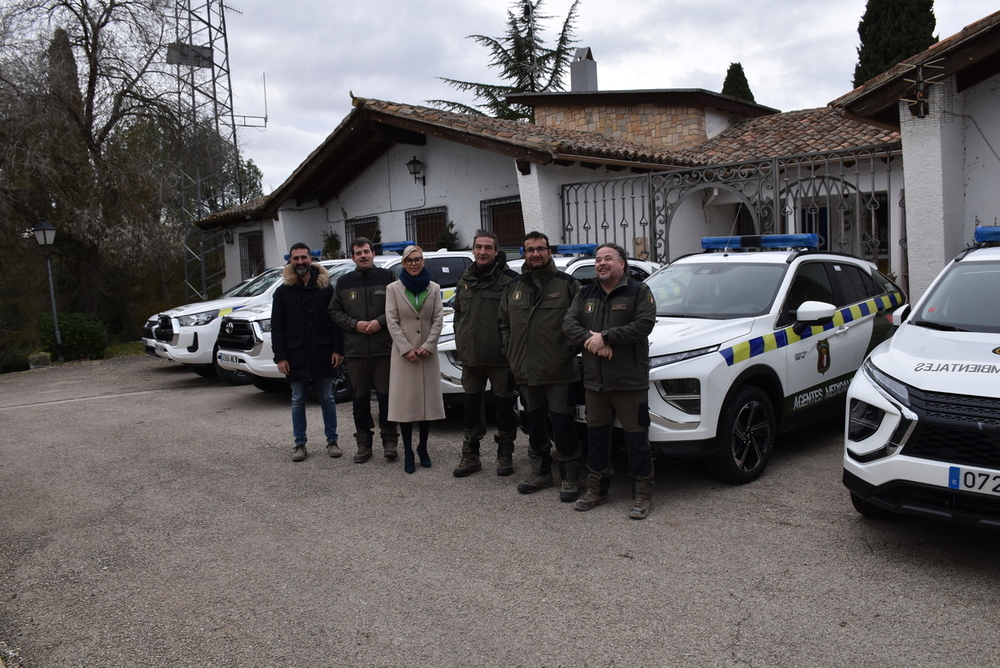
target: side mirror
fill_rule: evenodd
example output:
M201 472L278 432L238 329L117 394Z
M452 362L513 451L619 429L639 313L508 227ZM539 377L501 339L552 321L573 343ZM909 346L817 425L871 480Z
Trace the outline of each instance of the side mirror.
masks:
M905 304L888 315L887 318L892 326L897 327L903 323L910 314L910 304Z
M837 307L832 304L816 301L806 301L801 304L796 312L796 321L792 328L797 334L801 334L807 327L824 325L831 322L837 311Z

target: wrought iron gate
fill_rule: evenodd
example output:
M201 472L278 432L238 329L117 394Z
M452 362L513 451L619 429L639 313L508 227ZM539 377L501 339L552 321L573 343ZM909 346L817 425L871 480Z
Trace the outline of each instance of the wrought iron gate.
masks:
M689 220L675 218L682 204L698 194L702 195L702 213L706 215L713 203L724 200L736 212L723 234L754 233L758 234L811 232L819 235L822 248L867 257L889 271L890 219L901 220L902 202L893 195L901 192L902 175L893 171L900 163L901 143L876 146L654 173L586 183L567 184L562 187L563 239L566 243L617 243L639 257L665 262L692 248L671 249L670 235L674 224L690 224ZM890 212L890 202L897 201L899 210Z

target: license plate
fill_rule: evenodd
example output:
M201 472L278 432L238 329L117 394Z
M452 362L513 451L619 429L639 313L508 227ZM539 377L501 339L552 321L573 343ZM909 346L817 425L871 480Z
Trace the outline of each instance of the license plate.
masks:
M240 364L240 359L234 355L220 352L218 355L218 361L225 362L233 364Z
M969 469L957 467L950 467L948 484L949 488L986 494L1000 496L1000 473L989 471Z

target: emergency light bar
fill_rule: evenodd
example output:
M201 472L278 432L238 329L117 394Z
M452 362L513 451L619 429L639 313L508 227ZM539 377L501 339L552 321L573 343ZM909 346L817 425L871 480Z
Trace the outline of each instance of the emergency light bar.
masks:
M598 247L597 243L592 243L590 244L562 244L558 245L553 249L553 253L557 253L561 255L575 254L594 255Z
M702 249L707 250L743 250L767 248L819 248L819 237L815 234L788 234L786 235L749 235L729 237L702 237Z
M311 250L310 255L316 260L321 259L322 254L322 250ZM288 263L290 260L290 254L285 254L284 257L285 262Z
M1000 242L1000 226L981 226L975 228L974 237L975 243Z
M375 253L379 254L391 252L402 253L408 245L415 245L415 242L411 240L406 241L392 242L382 242L373 244L372 246Z

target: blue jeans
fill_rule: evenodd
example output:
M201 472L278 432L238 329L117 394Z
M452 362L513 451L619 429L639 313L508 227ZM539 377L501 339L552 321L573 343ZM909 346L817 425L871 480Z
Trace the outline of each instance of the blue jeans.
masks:
M337 426L337 409L333 391L333 378L329 377L316 380L314 386L320 401L322 410L326 439L328 443L338 441ZM292 396L291 405L293 437L296 445L305 445L307 441L307 423L305 407L308 383L304 381L290 381Z

